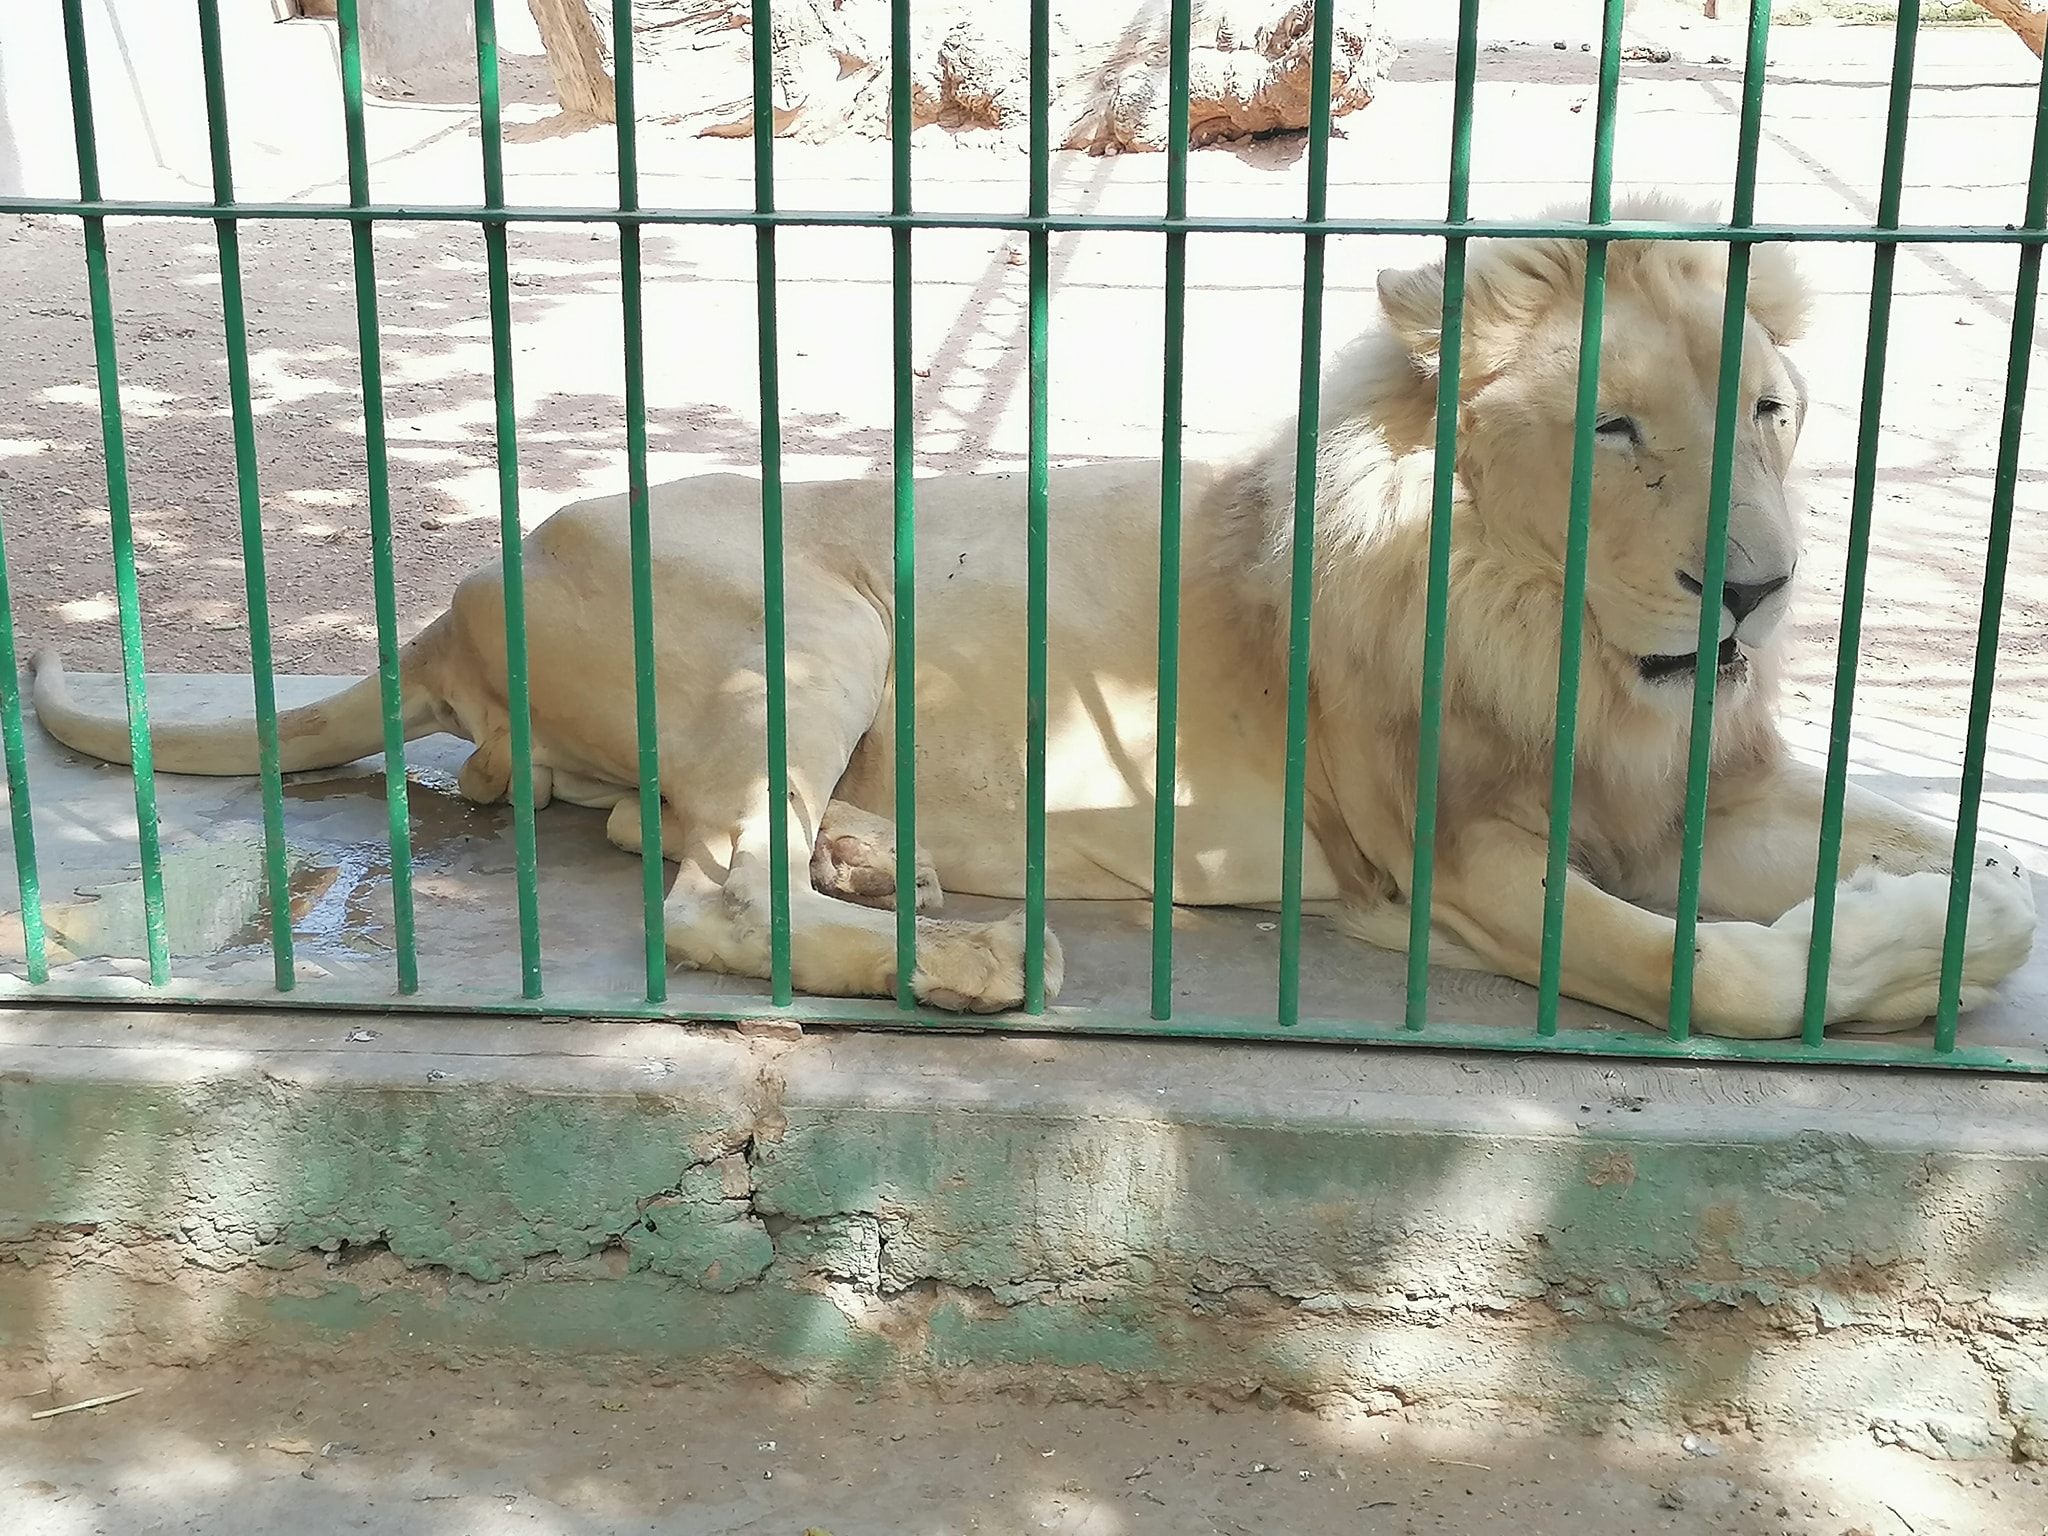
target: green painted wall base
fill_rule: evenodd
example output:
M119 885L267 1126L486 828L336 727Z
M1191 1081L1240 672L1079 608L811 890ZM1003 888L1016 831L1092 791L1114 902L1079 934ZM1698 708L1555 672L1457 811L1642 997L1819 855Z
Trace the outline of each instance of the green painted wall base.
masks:
M714 1365L865 1383L976 1383L1111 1396L1164 1388L1279 1396L1345 1412L1874 1433L1935 1454L2048 1454L2048 1086L2027 1081L1179 1043L815 1034L794 1042L650 1025L388 1021L359 1041L360 1018L77 1011L0 1016L0 1357L190 1362L230 1350L449 1357L512 1353L665 1372Z

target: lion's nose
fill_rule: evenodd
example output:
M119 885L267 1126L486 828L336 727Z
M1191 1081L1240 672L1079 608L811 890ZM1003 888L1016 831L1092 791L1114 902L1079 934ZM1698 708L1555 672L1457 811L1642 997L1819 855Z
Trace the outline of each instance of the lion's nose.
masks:
M1723 603L1739 625L1768 598L1787 584L1790 575L1781 575L1767 580L1751 582L1724 582Z

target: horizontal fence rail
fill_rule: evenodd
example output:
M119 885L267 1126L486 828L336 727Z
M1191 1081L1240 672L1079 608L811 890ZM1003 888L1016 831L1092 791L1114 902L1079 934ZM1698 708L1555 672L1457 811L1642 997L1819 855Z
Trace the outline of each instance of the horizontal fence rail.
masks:
M887 210L782 207L776 192L774 75L768 49L756 50L752 208L646 207L641 189L631 0L613 10L617 193L615 206L537 206L507 197L495 0L471 0L478 79L481 203L380 203L372 200L358 0L338 0L346 203L244 202L235 198L218 0L192 0L203 68L212 189L206 201L104 196L82 0L59 0L80 191L76 198L0 198L0 212L56 214L81 222L108 494L148 986L96 976L53 977L4 539L0 537L0 717L27 988L19 997L221 1002L173 975L106 229L112 219L209 220L216 228L261 786L266 940L274 995L329 1007L441 1007L421 987L377 270L376 227L387 222L476 227L486 250L500 573L504 602L517 994L462 999L463 1011L506 1014L797 1020L874 1025L960 1025L919 1006L911 990L918 967L915 233L978 229L1026 236L1022 1006L1002 1024L1078 1032L2048 1072L2048 1054L1987 1047L1957 1038L1964 949L2048 209L2048 70L2040 78L2029 177L2020 223L1932 226L1901 223L1919 0L1898 6L1877 215L1872 224L1760 223L1755 217L1770 34L1770 0L1752 0L1743 66L1731 215L1724 224L1613 219L1624 0L1603 0L1586 220L1489 220L1470 216L1480 0L1458 0L1447 199L1443 218L1333 217L1329 213L1334 7L1318 5L1310 38L1313 81L1301 217L1189 214L1191 0L1171 0L1164 211L1075 215L1052 210L1051 0L1030 0L1027 206L1020 213L923 211L914 206L910 0L893 0ZM1731 1041L1693 1031L1711 752L1751 254L1764 241L1870 246L1872 270L1802 1030L1796 1040ZM1986 542L1940 990L1932 1045L1823 1033L1897 263L1900 245L2001 245L2017 254L2009 354ZM1559 1027L1608 256L1615 241L1713 241L1728 253L1667 1029L1628 1031ZM1467 276L1471 240L1552 235L1587 245L1565 541L1540 949L1532 1019L1526 1029L1451 1022L1432 1016L1429 940L1435 891ZM1405 1006L1398 1020L1330 1018L1301 1004L1327 244L1339 236L1423 236L1442 242L1443 294L1426 583ZM1057 1005L1047 993L1050 530L1060 510L1052 494L1052 250L1055 236L1082 232L1163 236L1162 354L1153 885L1146 1012ZM1183 606L1188 249L1191 238L1256 233L1301 241L1301 332L1284 621L1287 650L1277 985L1269 1013L1230 1018L1181 1006L1173 931ZM749 227L755 233L765 723L760 748L769 804L767 1000L746 994L675 1001L664 940L663 817L642 237L650 227ZM880 724L894 750L895 998L845 1001L795 993L792 776L777 236L787 228L889 231L891 292L891 718ZM296 949L240 229L249 219L345 224L351 239L387 804L394 990L373 995L303 985ZM633 564L620 622L631 627L644 982L614 997L550 987L543 968L535 746L529 704L509 235L513 225L599 225L617 232L623 351L626 504ZM773 0L752 0L756 38L769 35Z
M1538 236L1584 239L1590 231L1614 240L1703 240L1750 245L1785 242L1821 244L2032 246L2048 243L2048 229L2009 224L1973 225L1755 224L1744 228L1654 220L1614 220L1593 230L1585 220L1473 218L1453 226L1444 220L1403 217L1204 215L1047 214L953 211L694 209L530 204L488 208L467 205L282 202L225 203L147 199L64 199L0 196L0 213L52 214L104 218L118 217L419 223L730 226L1136 233L1419 236L1472 238Z

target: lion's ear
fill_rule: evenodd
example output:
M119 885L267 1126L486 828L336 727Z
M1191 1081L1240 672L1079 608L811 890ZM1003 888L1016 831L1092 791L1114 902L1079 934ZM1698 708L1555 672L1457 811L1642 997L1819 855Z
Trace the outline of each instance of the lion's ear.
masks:
M1789 249L1785 245L1760 244L1753 249L1747 293L1747 308L1776 344L1784 347L1804 333L1810 304L1810 293Z
M1440 260L1418 268L1382 270L1377 279L1379 301L1389 324L1413 358L1424 361L1437 357L1441 343L1444 268Z

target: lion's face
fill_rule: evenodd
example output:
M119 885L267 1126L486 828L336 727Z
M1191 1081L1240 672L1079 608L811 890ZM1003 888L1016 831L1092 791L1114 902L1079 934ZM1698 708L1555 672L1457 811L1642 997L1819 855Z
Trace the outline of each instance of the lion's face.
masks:
M1693 676L1689 659L1698 648L1700 588L1706 560L1721 329L1721 295L1702 291L1676 315L1625 288L1609 297L1596 422L1587 595L1592 620L1604 640L1637 658L1648 683ZM1460 458L1479 505L1517 515L1521 522L1489 531L1546 560L1562 563L1572 474L1579 307L1562 303L1530 329L1524 352L1474 394L1465 411L1467 441ZM1803 411L1797 380L1762 327L1752 320L1746 337L1732 469L1727 570L1719 632L1729 664L1740 654L1725 643L1754 647L1767 641L1786 611L1797 554L1794 522L1784 486ZM1511 484L1520 494L1491 494Z
M1700 589L1706 558L1725 271L1723 251L1668 243L1624 242L1611 249L1595 436L1588 563L1589 643L1605 643L1632 659L1643 687L1683 698L1698 647ZM1583 247L1560 241L1475 242L1468 282L1466 367L1459 462L1486 540L1519 561L1561 570L1566 548L1584 273ZM1795 516L1784 485L1806 407L1800 381L1777 345L1797 328L1803 295L1783 253L1765 248L1755 256L1735 424L1725 594L1719 625L1725 679L1739 683L1747 674L1742 652L1766 644L1788 610L1797 555ZM1381 292L1398 327L1407 284L1429 291L1432 270L1383 277Z

